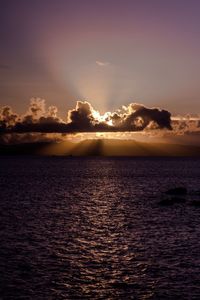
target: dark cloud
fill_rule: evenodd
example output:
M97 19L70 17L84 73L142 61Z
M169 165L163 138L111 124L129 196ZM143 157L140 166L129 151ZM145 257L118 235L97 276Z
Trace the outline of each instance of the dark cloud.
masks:
M120 131L118 132L131 131L140 131L146 128L155 129L163 129L165 128L171 130L171 115L168 111L155 108L148 108L143 105L135 103L131 103L129 106L125 106L113 113L107 113L102 116L96 111L93 108L90 103L86 102L78 101L75 108L69 111L68 112L68 120L64 121L57 116L57 107L51 106L46 109L45 100L38 98L31 98L28 110L24 115L20 116L13 112L11 108L7 106L1 109L0 118L0 133L29 133L33 132L48 133L67 133L90 132L112 132Z
M153 128L157 128L161 129L165 128L170 130L172 129L171 124L171 115L168 111L155 108L149 109L151 108L147 108L142 105L138 104L130 104L128 108L129 108L127 113L120 116L119 114L115 113L111 116L111 118L115 127L120 131L136 131L143 130L147 127L150 126Z
M120 109L116 112L108 114L104 118L96 117L97 113L92 107L90 103L78 101L75 109L68 112L68 119L69 117L68 130L71 131L80 132L87 131L85 132L100 131L135 131L144 130L148 126L152 125L153 123L157 125L153 127L155 128L163 129L164 128L171 130L171 114L167 111L154 108L153 109L147 108L142 105L133 103L127 107L123 106L121 110Z
M51 134L43 133L30 133L32 132L24 133L19 133L11 132L13 133L8 133L0 135L0 145L5 145L27 143L55 143L60 142L64 140L64 136L61 135L63 134L49 133Z
M69 125L69 129L70 127L72 131L81 131L86 129L86 131L90 131L93 129L95 120L93 116L92 110L92 106L87 102L84 102L78 101L76 105L76 108L68 112Z
M44 133L53 132L65 132L66 125L57 115L57 109L55 106L51 106L46 110L45 100L38 98L32 98L30 101L30 105L26 114L20 116L13 112L11 108L7 106L1 109L0 118L0 133L12 133L17 132L15 133L38 132Z

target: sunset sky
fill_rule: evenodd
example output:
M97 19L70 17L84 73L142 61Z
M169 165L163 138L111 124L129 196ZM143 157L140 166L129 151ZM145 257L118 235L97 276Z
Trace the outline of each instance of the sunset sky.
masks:
M24 113L28 108L30 97L37 97L44 98L48 104L57 106L61 117L66 117L67 111L75 107L77 100L88 100L99 112L113 111L124 105L134 102L141 103L148 107L159 107L169 111L173 114L199 113L200 85L200 61L199 57L200 49L200 2L196 0L170 0L166 1L158 0L97 0L42 0L29 1L25 0L12 1L8 0L0 0L0 106L9 105L19 114Z

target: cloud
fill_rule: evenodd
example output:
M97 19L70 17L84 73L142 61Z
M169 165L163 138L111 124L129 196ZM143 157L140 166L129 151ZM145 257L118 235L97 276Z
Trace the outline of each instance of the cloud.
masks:
M78 100L75 109L69 111L68 113L68 117L69 123L67 124L68 128L67 128L69 132L87 132L106 131L112 131L112 126L109 126L106 120L102 120L100 115L99 112L95 111L89 102L83 101L85 102L79 101Z
M0 132L5 130L5 131L10 128L13 128L16 124L18 121L19 116L15 113L13 113L12 108L9 106L3 106L0 113Z
M15 133L8 133L1 135L0 136L0 146L1 144L5 145L14 144L19 144L24 143L22 144L29 143L56 143L60 142L64 140L64 136L62 134L52 133L54 134L40 133L30 133L32 132L24 133L17 133L13 132Z
M179 135L195 133L200 132L200 118L198 117L196 117L194 118L189 115L184 116L186 117L180 116L172 120L172 122L174 133L176 133L176 135Z
M171 114L165 110L161 110L157 108L147 108L141 104L131 103L128 107L124 106L116 112L112 113L107 113L103 116L100 116L99 112L94 110L90 103L78 101L75 109L68 112L68 117L70 122L68 124L68 129L72 131L78 132L82 132L84 131L89 132L100 131L98 132L119 131L139 131L144 130L147 126L151 126L153 129L157 128L161 129L165 128L171 130Z
M185 144L199 144L200 124L200 119L198 115L195 116L191 115L171 117L170 112L157 108L150 108L138 103L131 103L126 106L124 105L113 112L107 112L103 115L93 108L89 102L85 101L77 101L76 106L67 112L66 116L66 120L61 119L58 114L58 110L56 106L47 106L45 100L40 98L32 98L28 108L24 114L20 115L13 111L10 106L5 106L0 109L0 144L11 144L37 142L51 142L55 143L67 140L83 140L86 138L93 138L100 135L109 138L117 137L119 139L136 139L140 138L144 141L149 141L154 140L158 142L163 141Z
M99 61L101 60L96 60L96 64L101 67L104 67L110 65L110 63L109 62Z
M19 115L13 112L11 107L7 106L2 107L0 114L0 133L10 133L14 132L19 133L34 132L62 132L62 123L64 126L64 122L57 116L57 107L51 106L46 110L45 100L40 98L31 98L29 107L27 111L24 115L19 116Z
M65 121L58 117L58 110L56 106L51 106L46 109L46 104L44 99L36 98L32 98L28 109L25 114L20 116L12 111L12 108L8 106L3 107L0 112L0 134L17 133L29 133L33 132L48 133L68 133L91 132L123 132L127 131L131 132L138 131L158 129L166 129L171 130L171 115L168 111L157 108L148 108L141 104L132 103L127 106L125 106L112 113L108 112L103 115L96 111L89 102L83 101L77 101L76 106L74 109L68 111L68 120Z
M118 110L118 111L111 115L111 119L113 123L113 124L118 131L136 131L143 130L148 127L152 129L163 129L165 128L170 130L172 129L171 124L171 115L168 111L164 110L161 110L157 108L148 108L140 104L134 103L132 103L128 105L130 106L123 106L122 110Z

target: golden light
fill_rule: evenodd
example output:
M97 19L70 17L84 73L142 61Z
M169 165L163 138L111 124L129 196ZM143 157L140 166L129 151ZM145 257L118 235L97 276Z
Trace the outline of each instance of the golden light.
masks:
M110 118L111 113L109 112L107 112L103 115L100 114L99 111L92 109L92 115L96 121L101 122L103 122L111 126L113 125L112 120Z

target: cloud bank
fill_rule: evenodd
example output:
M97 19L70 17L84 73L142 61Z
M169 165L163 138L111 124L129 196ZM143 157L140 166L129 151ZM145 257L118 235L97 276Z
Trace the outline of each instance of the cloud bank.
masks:
M83 101L77 101L76 106L74 109L68 111L66 120L62 120L58 115L58 110L56 106L51 106L46 109L46 104L44 99L36 98L32 98L27 112L23 115L19 115L13 111L11 107L7 106L2 107L0 111L0 134L17 133L69 133L92 132L123 132L127 131L131 132L138 131L142 131L145 129L165 129L172 130L171 121L171 116L170 112L156 108L148 108L141 104L132 103L127 106L123 106L113 113L107 112L103 115L96 111L89 102Z

